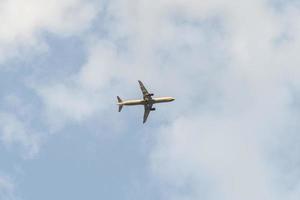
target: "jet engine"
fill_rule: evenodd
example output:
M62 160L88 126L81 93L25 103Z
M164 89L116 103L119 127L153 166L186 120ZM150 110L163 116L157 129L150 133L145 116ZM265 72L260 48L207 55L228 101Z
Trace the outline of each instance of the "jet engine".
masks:
M156 110L156 108L152 108L149 110L154 111Z
M149 96L154 96L154 94L152 93L150 93Z

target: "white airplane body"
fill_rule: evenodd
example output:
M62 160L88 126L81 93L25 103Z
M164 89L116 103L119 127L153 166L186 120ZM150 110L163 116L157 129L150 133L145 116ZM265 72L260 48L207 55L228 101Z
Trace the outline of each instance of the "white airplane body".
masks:
M145 110L144 112L144 116L143 123L145 123L147 119L150 112L151 111L155 111L155 108L152 108L153 104L161 103L165 103L170 102L176 100L172 97L162 97L152 98L153 94L148 92L145 87L141 81L138 81L143 94L143 99L135 100L127 100L123 101L119 96L117 97L118 101L117 105L119 106L119 112L122 110L123 106L128 106L143 105Z

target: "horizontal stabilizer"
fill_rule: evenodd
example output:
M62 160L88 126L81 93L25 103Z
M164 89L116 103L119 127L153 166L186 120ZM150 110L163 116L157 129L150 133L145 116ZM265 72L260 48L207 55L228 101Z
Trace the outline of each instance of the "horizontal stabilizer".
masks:
M117 95L119 109L118 111L121 112L121 111L123 107L124 106L120 103L122 103L122 99L118 96Z
M121 103L122 101L122 99L118 96L117 95L118 103Z

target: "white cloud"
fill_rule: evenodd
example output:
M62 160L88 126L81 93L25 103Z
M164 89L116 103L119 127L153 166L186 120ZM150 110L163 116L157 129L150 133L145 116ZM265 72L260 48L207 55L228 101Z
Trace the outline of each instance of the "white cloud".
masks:
M36 154L39 150L40 144L41 143L40 138L38 135L25 125L25 123L16 117L14 114L5 112L0 112L0 140L4 146L5 145L8 149L9 148L15 145L16 145L20 147L21 154L25 158L31 158L36 155Z
M270 125L264 120L259 123L259 120L252 122L253 118L239 115L232 118L219 112L219 116L194 116L181 118L175 121L172 126L163 128L158 134L156 151L152 154L152 167L155 174L167 185L180 188L192 183L194 191L189 194L191 199L197 199L207 197L203 199L270 199L277 199L278 193L275 189L277 182L272 182L272 174L270 170L272 168L267 161L267 149L271 146L264 146L267 138L266 134ZM169 195L166 199L172 199ZM272 132L275 138L276 133ZM177 195L182 195L179 191Z
M97 12L96 6L98 2L91 0L92 1L76 0L29 0L25 1L19 0L2 0L0 3L0 61L3 61L14 56L21 56L23 51L28 52L32 52L32 50L40 50L46 48L41 37L41 33L46 32L51 32L63 36L76 35L89 28L92 20L96 16Z
M252 1L170 1L119 1L111 2L107 8L111 20L104 25L111 34L108 42L98 41L92 45L88 61L77 74L73 74L69 80L42 89L41 95L49 112L54 111L59 111L70 119L84 119L92 116L111 101L104 98L118 93L121 89L119 82L124 83L123 87L129 93L128 84L133 85L138 78L150 83L151 87L161 89L162 94L167 91L177 98L174 108L168 116L172 123L160 129L151 161L155 175L167 186L178 187L191 187L191 191L185 193L175 192L165 194L167 199L223 199L227 200L248 199L284 199L293 200L299 193L299 179L293 182L284 178L290 174L270 158L276 150L289 147L279 141L286 137L298 137L291 133L291 127L300 130L295 120L295 110L300 108L291 106L295 100L290 85L300 91L299 68L300 62L298 54L300 45L299 28L299 9L288 6L279 14L267 1L256 0ZM298 155L293 155L288 162L278 156L278 162L288 164L297 159ZM292 171L297 173L299 166L293 164ZM287 180L285 185L280 184L283 179ZM176 16L183 21L177 21ZM292 185L292 190L286 185ZM60 117L54 112L53 116ZM117 80L116 86L112 85ZM289 154L289 150L284 151Z

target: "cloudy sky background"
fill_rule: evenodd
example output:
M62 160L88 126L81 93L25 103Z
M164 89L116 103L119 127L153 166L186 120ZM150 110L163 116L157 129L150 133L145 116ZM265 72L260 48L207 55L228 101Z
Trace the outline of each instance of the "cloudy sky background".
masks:
M155 1L135 0L0 0L0 194L0 200L106 199L217 200L297 200L300 195L300 127L298 122L300 115L300 3L295 0L244 0L240 1L222 0L159 0ZM126 98L141 98L137 80L143 80L148 90L159 96L174 96L176 101L162 106L158 105L146 124L142 124L143 109L139 107L125 108L121 113L117 113L116 95Z

